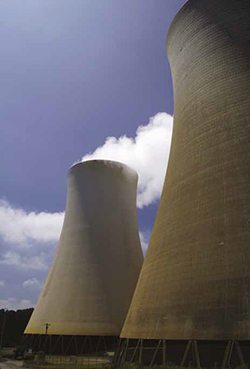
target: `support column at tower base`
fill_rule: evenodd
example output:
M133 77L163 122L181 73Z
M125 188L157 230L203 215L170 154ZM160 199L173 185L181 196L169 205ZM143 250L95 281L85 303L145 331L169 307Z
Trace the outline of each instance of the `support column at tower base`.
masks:
M89 336L67 335L53 335L45 334L41 335L37 334L26 334L23 338L23 344L27 349L31 348L33 352L43 351L47 354L56 355L77 355L96 354L103 353L107 351L113 351L116 349L118 342L118 337L112 336Z
M140 365L149 367L156 366L161 366L165 367L173 365L175 366L201 368L221 368L221 369L241 367L242 368L248 368L250 363L250 341L238 341L234 340L222 341L188 340L182 341L177 340L173 341L162 339L157 340L139 339L123 339L119 341L117 350L115 355L114 364L116 368L120 366L125 362L136 363Z

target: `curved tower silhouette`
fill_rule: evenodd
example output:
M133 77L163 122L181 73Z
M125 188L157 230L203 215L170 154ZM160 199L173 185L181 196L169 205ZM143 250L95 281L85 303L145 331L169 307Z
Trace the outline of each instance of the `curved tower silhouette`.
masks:
M188 346L183 348L183 365L189 360L188 356L192 349L195 354L196 365L200 366L200 361L214 357L225 364L232 358L226 351L231 352L243 363L242 352L250 339L250 26L250 0L189 0L176 16L168 33L167 48L172 72L175 103L173 137L167 173L159 208L150 243L132 302L120 337L130 339L120 352L120 359L125 361L134 346L134 357L147 360L168 360L179 344L180 352L183 341L188 341ZM148 346L157 348L143 352L143 347ZM142 339L139 344L131 339ZM202 354L207 350L211 353L207 356Z
M94 160L76 164L69 170L67 201L64 223L54 260L36 307L26 328L25 334L35 336L34 348L39 349L39 343L48 349L49 343L51 352L65 351L68 346L68 352L97 350L97 346L104 348L103 341L99 341L99 337L115 337L119 336L135 287L142 264L142 255L137 226L136 200L137 174L127 166L113 161ZM88 336L93 337L86 342ZM108 338L105 345L109 344ZM47 343L43 343L46 337Z

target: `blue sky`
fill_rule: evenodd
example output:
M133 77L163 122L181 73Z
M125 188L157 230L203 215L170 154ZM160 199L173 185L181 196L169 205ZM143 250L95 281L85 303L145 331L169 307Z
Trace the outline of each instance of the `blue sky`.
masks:
M171 21L186 0L12 0L1 0L0 5L0 128L0 307L14 308L32 306L35 302L53 255L62 222L66 195L66 179L68 168L79 159L101 156L120 160L134 166L140 175L138 205L138 214L141 236L147 243L154 221L167 161L171 137L173 102L171 78L165 50L166 33Z

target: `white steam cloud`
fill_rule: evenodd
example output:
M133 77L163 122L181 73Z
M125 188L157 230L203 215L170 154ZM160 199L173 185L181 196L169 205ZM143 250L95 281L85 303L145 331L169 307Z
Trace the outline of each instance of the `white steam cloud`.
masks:
M150 119L148 124L139 126L137 130L134 138L123 136L118 138L114 137L108 137L103 145L99 147L93 152L83 156L82 161L94 159L99 159L114 160L122 162L130 166L136 170L139 176L138 191L137 206L140 208L147 206L159 199L162 189L167 165L171 142L173 117L166 113L159 113Z

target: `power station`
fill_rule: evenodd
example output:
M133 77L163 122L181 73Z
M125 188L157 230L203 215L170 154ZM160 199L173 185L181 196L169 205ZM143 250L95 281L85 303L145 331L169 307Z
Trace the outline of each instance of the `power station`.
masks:
M117 162L100 160L94 160L76 164L69 170L67 200L64 222L54 261L37 304L25 331L29 344L35 351L42 350L52 353L75 354L89 353L113 348L115 341L119 335L128 310L142 264L143 259L137 225L136 201L137 177L136 172L125 165Z
M117 366L125 361L135 361L147 365L174 363L183 366L192 365L197 367L218 365L224 368L250 362L250 77L250 0L189 0L175 17L168 34L167 47L172 72L174 91L174 123L172 144L166 178L157 216L149 246L133 299L121 334L122 338L116 360Z

